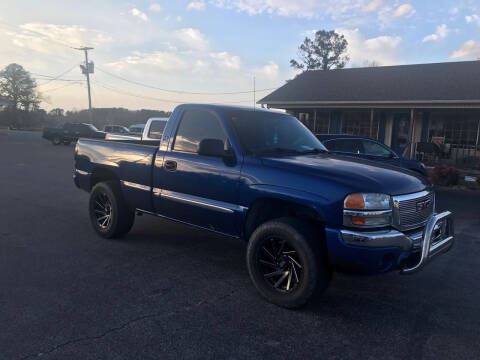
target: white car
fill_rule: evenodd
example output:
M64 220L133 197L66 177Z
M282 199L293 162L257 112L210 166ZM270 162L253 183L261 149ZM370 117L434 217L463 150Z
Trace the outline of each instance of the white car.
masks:
M168 118L149 118L143 130L143 132L140 136L132 135L123 135L107 133L105 140L135 140L148 141L146 140L154 141L158 141L162 138L163 132L167 123Z

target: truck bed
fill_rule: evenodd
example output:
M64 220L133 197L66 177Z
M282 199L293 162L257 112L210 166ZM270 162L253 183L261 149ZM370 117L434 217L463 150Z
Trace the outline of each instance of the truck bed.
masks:
M99 177L112 175L120 181L122 187L127 187L129 190L124 192L127 202L131 204L137 204L147 209L151 209L151 197L152 175L153 164L158 150L158 145L148 143L139 141L113 141L86 139L80 139L76 147L75 182L77 186L87 191L91 190L92 186Z

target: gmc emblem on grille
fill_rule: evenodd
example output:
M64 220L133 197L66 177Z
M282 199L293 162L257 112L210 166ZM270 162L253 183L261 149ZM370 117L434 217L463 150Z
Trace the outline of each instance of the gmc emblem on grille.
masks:
M430 205L431 204L431 200L429 199L422 201L416 203L416 208L417 212L427 209Z

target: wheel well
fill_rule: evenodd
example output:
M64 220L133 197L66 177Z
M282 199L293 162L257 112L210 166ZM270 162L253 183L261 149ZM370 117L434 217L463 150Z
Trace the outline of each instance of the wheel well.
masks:
M119 179L116 174L112 171L107 169L101 168L100 168L93 170L90 182L90 189L94 187L97 183L112 180L119 181Z
M319 214L313 209L307 206L292 202L283 200L266 198L256 200L250 208L246 218L243 236L247 241L255 229L262 224L268 221L286 216L293 217L305 220L323 230L323 223Z

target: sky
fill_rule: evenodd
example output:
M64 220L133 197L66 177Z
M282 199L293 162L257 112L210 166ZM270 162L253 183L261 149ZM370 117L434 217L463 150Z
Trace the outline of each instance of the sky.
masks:
M306 36L311 37L318 29L335 30L344 35L348 42L349 67L360 67L373 62L380 66L480 59L480 0L420 0L414 1L378 0L158 0L76 0L3 0L0 4L0 69L13 62L20 64L36 78L43 97L42 107L48 110L57 107L71 110L88 108L86 83L79 66L84 60L84 54L73 47L94 46L88 57L95 63L95 72L91 76L93 107L115 107L171 110L180 102L226 103L252 106L254 102L253 83L255 77L256 100L293 78L298 71L290 67L289 60L297 57L298 47Z

